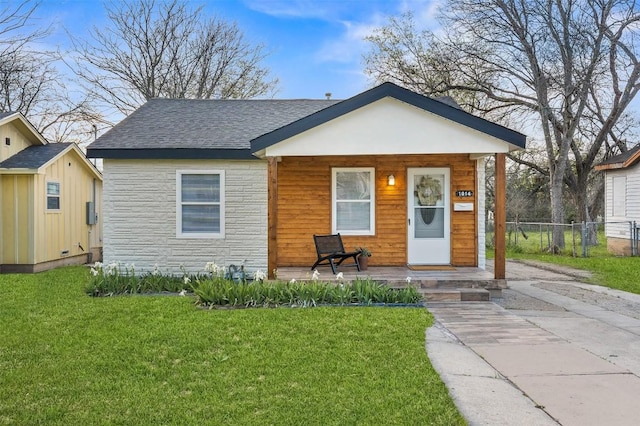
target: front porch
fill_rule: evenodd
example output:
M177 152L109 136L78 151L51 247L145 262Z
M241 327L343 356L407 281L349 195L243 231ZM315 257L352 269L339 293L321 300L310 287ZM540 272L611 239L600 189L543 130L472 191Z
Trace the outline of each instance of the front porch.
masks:
M357 271L355 267L342 267L337 269L344 281L352 281L358 278L367 278L396 287L402 287L408 284L416 286L423 295L426 301L483 301L488 300L492 297L500 297L501 289L506 288L506 279L495 279L493 270L487 270L475 267L456 267L430 268L426 270L415 270L405 267L370 267L365 271ZM309 267L279 267L277 271L277 279L284 281L289 281L293 279L297 281L311 281L313 272ZM318 267L319 281L336 281L336 277L332 273L329 266Z

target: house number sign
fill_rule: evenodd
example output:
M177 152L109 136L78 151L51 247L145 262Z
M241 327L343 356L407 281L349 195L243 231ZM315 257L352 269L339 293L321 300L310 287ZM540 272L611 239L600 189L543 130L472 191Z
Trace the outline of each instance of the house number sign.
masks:
M459 197L473 197L473 191L469 190L458 190L460 191L456 191L456 196Z

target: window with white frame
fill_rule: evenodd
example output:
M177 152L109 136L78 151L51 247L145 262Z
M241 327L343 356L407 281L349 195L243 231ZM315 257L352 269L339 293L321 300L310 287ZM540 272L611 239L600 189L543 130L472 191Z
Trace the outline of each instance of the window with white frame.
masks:
M333 232L348 235L375 235L375 168L332 168L332 224Z
M616 176L618 177L613 177L612 182L613 191L612 192L612 215L615 217L626 217L626 176Z
M224 171L176 171L177 186L176 197L177 205L176 214L177 236L191 238L224 238Z
M47 210L53 210L55 211L60 210L60 182L46 182L46 206Z

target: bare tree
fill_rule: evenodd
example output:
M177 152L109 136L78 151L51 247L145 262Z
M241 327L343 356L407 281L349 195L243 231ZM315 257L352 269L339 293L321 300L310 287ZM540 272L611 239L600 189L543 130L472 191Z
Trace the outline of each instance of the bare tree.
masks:
M398 17L390 17L387 25L374 30L371 35L364 37L370 44L371 49L363 58L364 72L377 83L391 82L425 95L434 97L443 96L451 96L465 111L474 112L487 109L480 106L487 99L480 94L466 90L457 90L452 87L460 85L460 79L464 77L451 67L443 66L443 62L448 60L446 49L441 49L436 36L428 30L421 30L416 27L412 12L407 12ZM465 79L468 84L472 82Z
M570 155L579 155L579 167L590 170L604 144L608 141L612 144L616 125L639 90L640 64L637 55L639 13L635 0L449 0L443 6L442 20L444 31L431 42L437 58L434 69L442 75L454 76L447 84L447 90L468 91L491 101L477 104L478 110L494 115L499 111L513 123L528 120L528 125L535 124L545 143L549 171L552 221L558 223L565 222L564 189L570 165ZM559 226L554 232L554 245L564 247L564 233ZM581 132L589 120L593 125L587 139ZM576 141L585 141L583 146L578 146ZM414 60L423 61L421 57L415 55ZM524 131L527 125L517 126Z
M96 100L122 114L128 114L147 100L155 97L208 99L213 98L247 98L272 94L278 81L270 78L268 69L260 65L267 56L262 45L252 45L248 43L235 23L228 23L217 18L202 20L202 8L190 9L187 2L180 0L161 1L149 0L128 0L106 6L110 25L104 28L94 27L89 42L72 38L77 55L77 63L72 66L86 89Z
M27 0L18 4L5 6L0 12L0 110L6 112L21 112L50 141L60 141L64 140L79 142L85 140L88 124L86 120L95 116L87 108L86 102L72 100L56 65L60 58L57 53L39 48L37 43L49 34L49 28L33 29L33 15L39 5Z

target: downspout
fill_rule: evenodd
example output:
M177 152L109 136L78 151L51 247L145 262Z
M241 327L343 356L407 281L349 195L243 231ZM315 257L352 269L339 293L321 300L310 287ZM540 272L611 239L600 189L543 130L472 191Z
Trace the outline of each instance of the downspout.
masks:
M18 233L20 228L19 225L19 207L18 186L17 175L14 175L14 186L13 190L14 194L14 230L14 264L19 264L19 235Z
M93 259L93 246L92 242L91 237L93 230L94 225L90 224L91 220L88 216L86 219L88 226L88 238L87 242L88 252L88 263L91 263ZM93 213L95 217L96 199L96 181L95 177L92 181L92 202L94 207L94 211Z

